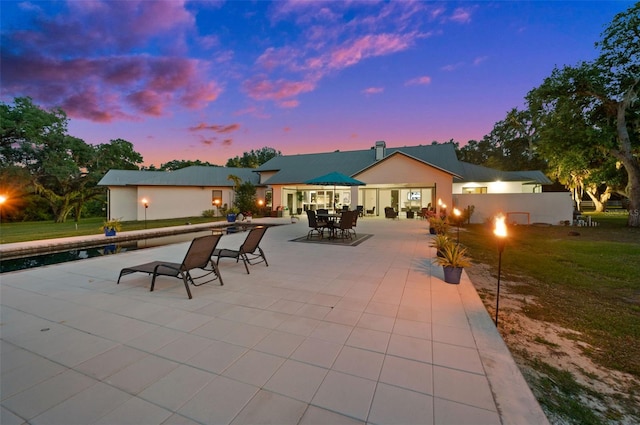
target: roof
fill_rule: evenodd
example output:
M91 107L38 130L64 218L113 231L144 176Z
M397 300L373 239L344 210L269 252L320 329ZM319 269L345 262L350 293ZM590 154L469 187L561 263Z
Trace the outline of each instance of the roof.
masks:
M336 171L352 177L361 171L374 165L378 162L375 158L376 153L375 149L371 149L352 151L338 151L327 153L304 154L294 155L284 155L275 157L256 169L259 172L276 171L275 175L268 179L268 184L291 184L300 183L321 175ZM402 153L424 163L446 171L459 176L461 172L454 145L450 143L442 144L424 145L409 147L386 148L384 158L397 153Z
M552 184L552 181L542 172L537 170L533 171L502 171L461 161L458 161L462 169L461 178L454 179L454 182L480 182L503 181L517 181L526 183L545 184Z
M244 182L249 181L255 185L259 185L259 177L253 168L234 168L207 166L192 166L173 171L164 171L110 170L100 181L97 185L104 186L198 186L231 187L235 184L233 181L228 179L229 174L237 176Z

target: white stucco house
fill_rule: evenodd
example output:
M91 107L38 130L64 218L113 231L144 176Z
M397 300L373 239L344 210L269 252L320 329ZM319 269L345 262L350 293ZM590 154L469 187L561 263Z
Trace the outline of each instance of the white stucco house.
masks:
M109 188L110 217L140 220L145 211L140 201L145 196L150 202L147 219L200 215L204 209L210 209L214 191L220 195L223 203L231 203L233 199L232 181L224 181L233 172L245 181L250 180L258 189L258 196L273 210L284 210L286 215L309 209L338 208L346 205L353 209L360 205L365 211L374 211L369 217L384 217L384 207L394 207L403 219L407 210L417 211L426 206L436 207L441 203L461 209L474 205L471 222L483 222L501 212L507 214L509 221L525 224L539 222L555 224L572 219L573 206L569 192L544 192L541 187L553 183L540 171L505 172L459 161L452 143L390 148L381 140L369 149L352 151L277 156L256 169L230 169L219 167L191 167L172 172L160 172L112 170L98 183ZM366 183L361 186L321 186L305 184L304 182L335 171ZM151 215L152 203L162 210Z
M249 181L258 186L258 177L254 169L198 166L193 166L173 171L164 171L110 170L97 185L107 187L107 217L128 221L141 220L146 219L151 220L171 218L200 216L206 210L217 209L225 205L232 206L234 199L233 180L228 179L229 175L238 176L243 182ZM264 198L266 187L257 187L259 197ZM142 201L146 199L147 209Z

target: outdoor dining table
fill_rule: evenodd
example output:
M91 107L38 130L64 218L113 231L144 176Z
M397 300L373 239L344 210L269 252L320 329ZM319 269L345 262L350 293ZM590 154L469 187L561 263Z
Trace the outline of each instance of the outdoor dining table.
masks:
M327 227L329 231L329 239L335 238L335 229L338 225L341 214L333 213L317 213L316 215L319 220L327 222Z

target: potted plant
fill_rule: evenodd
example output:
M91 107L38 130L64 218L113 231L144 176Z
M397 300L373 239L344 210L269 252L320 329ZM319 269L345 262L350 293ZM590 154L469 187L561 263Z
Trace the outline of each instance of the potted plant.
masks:
M435 262L439 265L443 266L444 276L445 283L459 284L463 267L467 267L471 264L469 258L466 253L466 249L457 244L451 242L444 247L441 253L442 255L435 258Z
M448 229L449 225L445 218L440 217L436 216L431 216L433 217L429 217L429 229L431 234L446 234Z
M298 206L296 210L298 215L301 215L303 211L303 206L302 208L303 202L303 192L300 191L296 192L296 193L298 204Z
M227 216L227 221L230 222L235 222L236 220L236 218L240 211L238 207L234 206L228 208L226 216Z
M109 219L111 220L104 221L102 228L105 234L105 236L115 236L117 231L121 231L121 223L119 219Z
M430 241L429 246L436 249L436 255L439 257L443 255L442 252L445 248L447 246L452 243L449 238L446 234L436 234Z

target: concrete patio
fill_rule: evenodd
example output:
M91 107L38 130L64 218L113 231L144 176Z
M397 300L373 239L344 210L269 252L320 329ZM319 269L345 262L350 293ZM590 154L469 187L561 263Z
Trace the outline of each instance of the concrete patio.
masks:
M460 286L444 283L441 268L431 264L434 252L428 245L429 237L425 220L359 219L356 231L375 235L356 247L290 242L308 231L306 219L292 225L286 219L264 219L269 223L284 223L268 230L262 244L270 265L256 264L247 276L243 265L224 258L220 265L224 283L192 287L193 299L189 300L181 280L159 277L154 292L149 292L150 278L142 273L127 276L116 286L120 268L154 260L181 261L188 246L187 242L0 275L1 286L0 423L9 424L499 424L544 424L548 423L465 273ZM218 247L237 248L247 233L224 235Z

